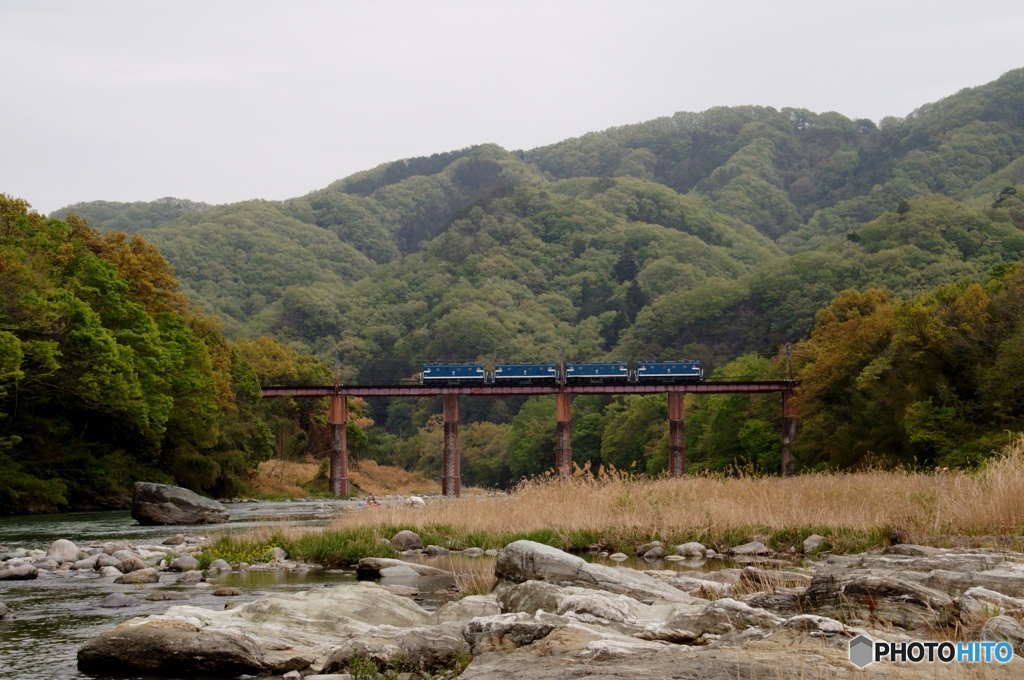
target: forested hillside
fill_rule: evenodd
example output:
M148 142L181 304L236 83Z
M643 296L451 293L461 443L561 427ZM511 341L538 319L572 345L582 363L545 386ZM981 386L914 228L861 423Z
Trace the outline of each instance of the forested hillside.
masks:
M561 347L569 359L697 358L734 375L767 375L779 344L804 338L821 321L815 317L845 290L884 289L888 305L925 295L960 281L982 284L1024 255L1024 132L1024 69L918 109L904 118L853 121L838 113L747 106L688 113L594 133L530 151L509 151L490 145L385 164L299 198L208 207L166 200L150 204L80 204L56 213L77 212L99 226L143 233L173 265L190 299L222 320L228 337L269 336L330 362L338 351L345 380L390 380L411 376L423 360L555 360ZM468 427L493 428L465 455L480 464L478 482L502 484L514 475L541 471L545 407L513 401L466 404ZM574 447L578 458L660 470L658 405L651 401L643 418L630 402L577 399ZM762 457L770 470L777 409L767 407L732 426L706 413L689 425L695 460L714 468ZM437 403L376 404L365 454L430 470ZM904 430L837 454L806 436L797 455L803 465L850 465L869 455L902 460L975 460L983 445L954 455ZM509 442L501 452L479 453L492 441ZM953 396L936 393L930 398L940 411ZM805 402L809 420L820 412Z
M223 335L217 319L197 312L179 290L173 272L157 249L140 237L117 232L99 233L74 214L65 221L43 218L19 200L0 194L0 387L0 514L124 506L127 490L138 479L177 483L211 495L231 495L246 489L251 471L275 451L275 434L302 443L321 432L316 425L323 420L322 404L260 401L260 380L328 381L329 373L318 359L301 355L273 340L229 342ZM353 426L353 442L365 440L363 433Z

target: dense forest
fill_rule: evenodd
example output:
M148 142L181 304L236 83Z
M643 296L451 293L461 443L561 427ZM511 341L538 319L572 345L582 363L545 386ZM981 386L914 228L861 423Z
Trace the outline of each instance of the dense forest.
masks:
M212 206L169 198L151 203L82 203L30 221L38 226L90 224L100 232L82 242L134 242L119 231L156 246L181 281L180 318L216 326L210 335L251 367L262 352L290 352L289 362L310 374L340 359L343 380L365 382L408 378L427 360L554 361L563 347L568 359L700 358L717 376L780 376L779 347L794 341L803 428L795 456L801 469L891 463L939 465L976 464L1012 429L1020 429L1019 319L1011 310L1019 296L1024 237L1024 72L1023 68L895 119L853 121L839 114L753 106L709 109L594 133L530 151L507 151L492 144L388 163L295 199ZM465 400L461 438L466 482L492 486L547 469L552 459L553 407L543 400ZM777 470L779 399L735 396L688 400L687 445L692 469ZM607 400L587 397L573 401L575 459L657 473L665 467L665 404L654 396ZM425 400L369 403L355 454L429 471L438 469L440 403ZM323 454L312 406L246 406L270 432L270 448L288 457ZM220 409L243 393L226 363ZM27 438L11 431L4 460L18 461ZM288 382L300 374L266 368L259 379ZM11 419L11 396L3 397L0 437ZM150 469L168 472L174 462L152 459ZM230 448L207 437L201 451ZM104 259L103 249L83 245L90 258ZM18 336L0 311L0 330ZM46 479L53 467L23 473ZM190 449L164 441L162 452Z

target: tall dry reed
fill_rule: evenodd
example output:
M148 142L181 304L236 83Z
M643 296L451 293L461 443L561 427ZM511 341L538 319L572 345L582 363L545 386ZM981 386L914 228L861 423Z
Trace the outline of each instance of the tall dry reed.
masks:
M896 526L919 536L964 535L1019 535L1024 524L1024 436L1019 436L981 470L945 472L874 471L806 474L789 478L711 475L680 478L631 478L621 473L577 474L570 480L541 479L523 484L513 494L432 501L424 511L391 506L344 514L330 528L343 529L400 526L430 532L442 527L459 540L472 543L472 534L515 535L541 531L595 535L677 538L705 537L711 540L750 530L774 532L807 528L868 534Z

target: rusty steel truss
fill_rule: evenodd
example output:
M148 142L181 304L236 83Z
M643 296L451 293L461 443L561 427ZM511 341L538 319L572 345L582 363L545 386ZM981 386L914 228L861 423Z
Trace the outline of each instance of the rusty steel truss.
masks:
M330 398L329 421L331 429L330 486L334 495L349 496L347 433L348 410L347 397L378 398L443 396L444 445L442 467L442 494L450 496L458 496L461 488L460 459L458 444L459 396L556 395L556 472L565 478L572 473L570 418L570 403L573 394L667 394L669 421L669 474L682 477L686 471L683 400L684 393L713 394L734 394L781 393L783 409L781 475L792 474L791 447L798 429L798 419L793 404L794 380L736 382L725 381L683 382L672 384L640 384L634 383L600 384L496 385L491 384L457 385L394 384L388 385L288 386L267 386L262 388L263 398Z

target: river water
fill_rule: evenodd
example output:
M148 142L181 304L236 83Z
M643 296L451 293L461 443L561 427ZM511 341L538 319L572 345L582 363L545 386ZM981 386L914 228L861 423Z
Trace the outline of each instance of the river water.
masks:
M14 620L0 622L0 678L35 678L51 680L84 680L90 677L77 671L76 651L87 639L132 617L163 613L170 607L180 603L220 610L230 603L244 603L271 592L286 592L328 587L356 581L355 571L310 569L305 571L253 571L212 576L206 584L185 587L173 585L178 574L164 573L159 584L144 586L117 585L92 573L57 578L41 572L37 580L0 582L0 600L13 610ZM195 527L146 527L137 525L126 510L7 518L0 519L0 549L46 549L56 538L68 538L83 547L94 541L127 540L136 544L156 543L173 534L200 535L204 529ZM230 504L231 522L217 526L217 531L241 529L272 520L306 527L324 524L332 512L355 501ZM457 555L420 561L456 571L481 573L492 568L493 558ZM418 603L432 609L450 581L429 582L421 578L417 583L394 582L419 587L422 595ZM99 602L114 591L136 596L140 605L121 609L101 609ZM186 601L148 601L143 599L155 589L183 591L190 596ZM651 564L632 559L621 564L637 568L693 568L698 565L668 562ZM227 598L212 595L214 589L228 585L242 591L242 596ZM154 680L140 677L133 680Z

